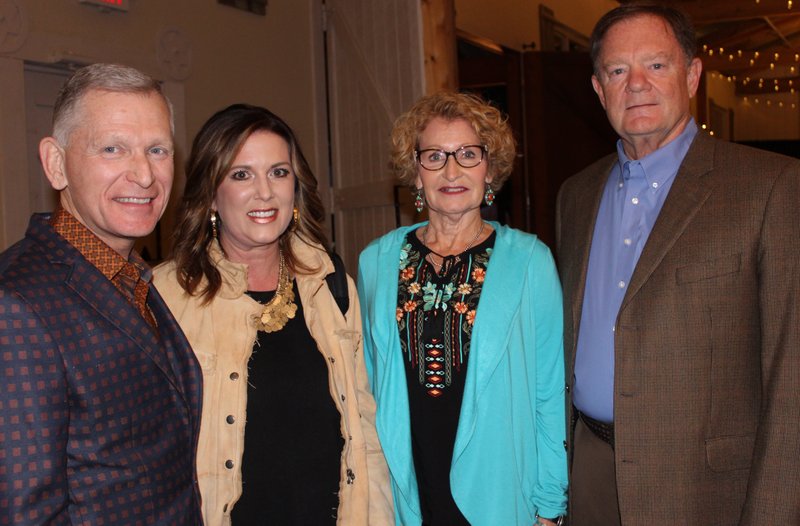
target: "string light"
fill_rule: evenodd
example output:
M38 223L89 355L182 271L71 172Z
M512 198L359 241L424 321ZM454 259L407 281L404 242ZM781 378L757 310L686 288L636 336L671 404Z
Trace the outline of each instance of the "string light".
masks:
M756 68L762 53L758 51L748 52L740 49L725 51L724 47L710 47L707 43L702 45L702 53L708 57L714 59L717 53L719 57L718 68L725 70L724 62L733 64L739 59L745 59L751 68ZM797 93L793 79L784 79L771 77L767 81L772 80L772 91L765 87L765 78L758 78L758 90L778 94L784 90L793 96ZM772 60L765 64L760 64L761 68L769 68L771 72L776 72L776 66L788 66L789 75L796 76L799 68L791 63L792 55L786 56L781 63L781 52L770 52ZM729 83L738 83L736 75L726 75L711 71L710 77L714 79L725 80ZM776 100L774 106L779 108L790 107L794 110L798 109L798 103L781 100ZM758 96L751 98L745 94L742 98L742 102L748 106L751 102L757 105L761 105L761 100ZM745 76L741 81L741 86L746 87L754 80L749 76ZM766 107L773 107L773 102L769 96L764 99ZM793 63L800 63L800 53L793 53ZM715 135L712 129L711 131L705 123L700 126L711 135ZM793 9L793 0L787 0L786 7L789 10ZM761 0L755 0L756 5L761 5Z

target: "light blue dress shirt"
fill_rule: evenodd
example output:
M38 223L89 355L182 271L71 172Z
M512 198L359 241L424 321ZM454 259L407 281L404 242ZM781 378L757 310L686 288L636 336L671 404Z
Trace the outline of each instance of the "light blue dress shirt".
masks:
M624 152L621 139L617 144L619 162L614 165L603 191L592 240L577 345L573 402L578 409L592 418L605 422L613 422L614 384L614 333L619 310L633 272L681 164L697 132L697 125L691 120L680 135L663 147L638 160L630 160Z

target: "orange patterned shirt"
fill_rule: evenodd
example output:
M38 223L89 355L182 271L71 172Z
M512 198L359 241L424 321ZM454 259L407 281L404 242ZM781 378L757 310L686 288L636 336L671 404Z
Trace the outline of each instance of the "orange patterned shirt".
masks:
M152 272L150 268L135 251L131 251L128 261L106 244L84 225L62 207L58 207L50 219L50 223L54 230L81 253L87 261L97 268L137 309L154 330L157 324L146 303Z

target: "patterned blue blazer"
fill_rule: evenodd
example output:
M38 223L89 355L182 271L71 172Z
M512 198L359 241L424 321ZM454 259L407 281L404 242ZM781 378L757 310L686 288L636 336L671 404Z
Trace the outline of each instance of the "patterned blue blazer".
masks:
M147 303L159 327L157 336L132 304L100 272L48 225L49 215L33 215L25 238L0 256L0 525L126 525L130 524L189 525L202 524L194 464L202 402L202 373L189 345L155 288L151 287Z

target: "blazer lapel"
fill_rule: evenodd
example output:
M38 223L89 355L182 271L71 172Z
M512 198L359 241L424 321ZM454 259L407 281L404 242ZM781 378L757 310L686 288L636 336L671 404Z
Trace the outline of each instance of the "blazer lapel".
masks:
M571 348L566 349L568 358L567 365L569 375L573 369L577 340L587 275L588 263L594 231L601 200L605 186L613 166L618 160L617 154L608 157L608 163L602 163L596 172L584 183L582 188L575 192L574 203L564 204L569 217L561 217L561 223L572 222L572 226L567 229L576 233L573 238L567 241L570 245L565 247L565 261L560 261L565 290L573 291L570 300L572 336Z
M160 341L156 336L146 325L147 323L132 304L125 299L111 282L106 279L97 269L81 257L75 257L72 262L72 271L64 282L103 318L129 337L159 367L176 389L180 391L177 385L175 374L168 360Z
M620 310L626 306L646 282L691 221L694 216L711 194L712 188L708 180L701 177L713 169L714 141L699 132L686 155L644 248L630 281L630 285L622 304Z

